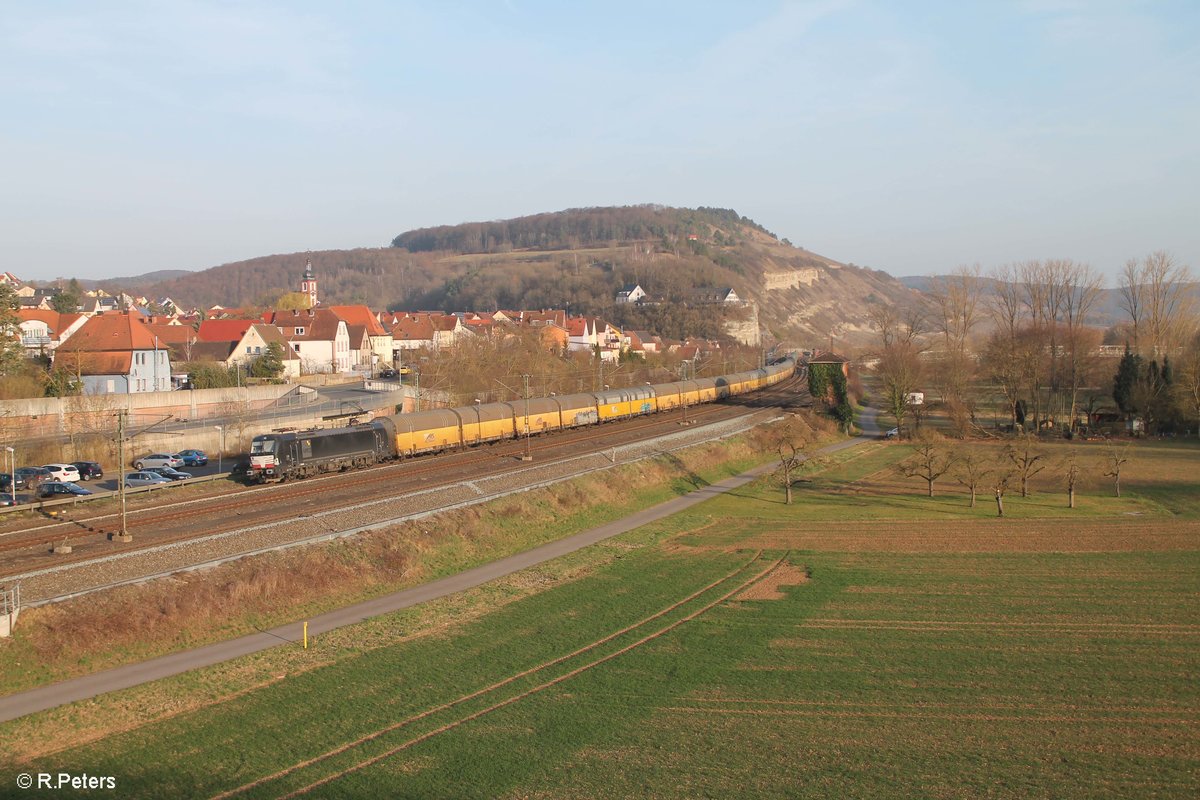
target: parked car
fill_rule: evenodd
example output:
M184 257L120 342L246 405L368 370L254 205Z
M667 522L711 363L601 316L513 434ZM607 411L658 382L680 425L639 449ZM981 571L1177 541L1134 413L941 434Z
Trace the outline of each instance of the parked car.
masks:
M78 468L71 464L59 463L45 464L44 468L48 470L53 480L61 482L68 482L73 483L80 480L81 477Z
M43 467L36 466L34 467L21 467L16 469L15 474L18 479L18 487L20 489L23 482L25 488L32 488L44 481L52 479L50 472Z
M158 453L148 454L135 460L134 467L138 470L143 470L148 467L168 467L175 468L183 466L183 460L177 455Z
M77 462L72 462L79 472L80 480L90 480L101 479L103 476L103 471L100 463L89 461L81 461Z
M181 471L168 467L147 467L141 471L155 473L167 478L172 481L178 481L190 479L194 476L190 473Z
M13 476L8 473L0 473L0 492L12 492L14 488L13 485ZM22 477L18 474L15 489L25 489L25 483Z
M394 369L385 369L380 372L379 378L384 379L395 379L399 377L399 373Z
M93 494L90 490L79 486L73 482L55 481L49 481L41 485L38 489L37 495L41 498L62 497L70 497L85 496Z
M0 507L9 507L15 505L12 495L4 495L0 497Z
M899 437L899 428L893 428L888 430L885 434L885 438L890 439Z
M205 466L208 462L208 457L204 451L196 449L186 449L179 452L177 456L182 459L184 466L194 467L195 466Z
M139 471L126 474L124 481L125 488L137 488L147 486L155 486L168 484L172 482L170 479L156 473L147 471Z

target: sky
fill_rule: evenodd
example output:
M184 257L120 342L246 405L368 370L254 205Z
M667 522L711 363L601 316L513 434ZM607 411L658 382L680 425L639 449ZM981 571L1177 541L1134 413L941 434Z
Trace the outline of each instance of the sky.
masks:
M1004 2L696 2L221 2L0 2L0 269L28 280L130 276L162 269L198 269L273 253L383 246L407 229L584 207L649 203L733 208L794 243L833 259L904 275L945 273L960 265L994 266L1036 258L1074 258L1114 277L1124 261L1161 249L1200 272L1200 3L1039 0Z

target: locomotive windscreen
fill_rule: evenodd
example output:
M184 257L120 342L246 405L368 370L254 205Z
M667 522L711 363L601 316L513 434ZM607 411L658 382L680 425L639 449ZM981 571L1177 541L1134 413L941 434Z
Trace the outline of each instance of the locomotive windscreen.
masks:
M253 455L270 454L275 452L276 446L276 438L273 436L257 436L252 441L250 453Z

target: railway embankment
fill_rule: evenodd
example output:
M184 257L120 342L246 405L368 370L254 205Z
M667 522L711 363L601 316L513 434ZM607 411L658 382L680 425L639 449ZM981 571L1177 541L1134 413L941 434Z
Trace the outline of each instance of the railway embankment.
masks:
M84 579L63 579L50 572L22 577L23 590L43 599L82 591L90 594L46 607L28 609L16 634L0 651L0 662L19 669L0 669L0 693L8 693L254 631L445 576L623 516L771 459L770 450L745 421L728 421L718 428L683 430L669 436L554 465L536 464L501 475L400 498L390 498L329 514L301 514L288 523L106 561L79 573ZM111 587L94 593L100 583Z

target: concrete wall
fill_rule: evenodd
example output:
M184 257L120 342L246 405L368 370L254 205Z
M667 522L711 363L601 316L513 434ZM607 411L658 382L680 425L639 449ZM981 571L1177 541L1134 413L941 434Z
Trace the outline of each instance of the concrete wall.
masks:
M248 406L251 410L264 408L297 386L284 384L231 388L121 394L100 394L63 398L38 398L0 402L0 438L10 440L16 437L33 438L64 435L68 432L65 417L77 419L85 415L95 418L89 427L102 427L99 417L112 416L121 408L131 413L158 414L182 420L191 420L226 414L231 406Z

